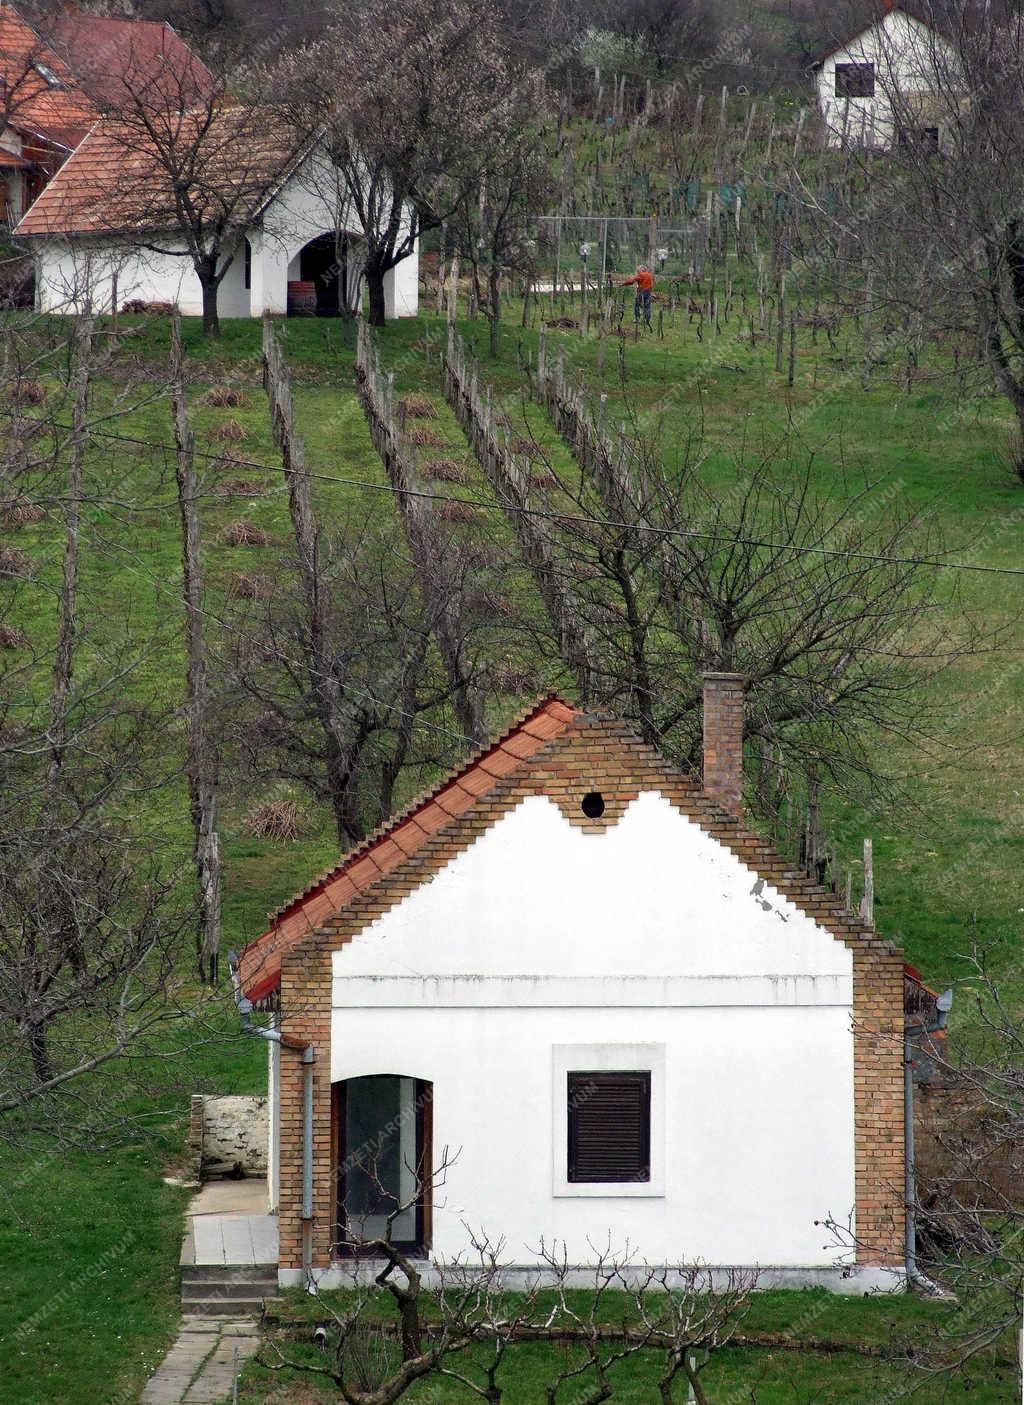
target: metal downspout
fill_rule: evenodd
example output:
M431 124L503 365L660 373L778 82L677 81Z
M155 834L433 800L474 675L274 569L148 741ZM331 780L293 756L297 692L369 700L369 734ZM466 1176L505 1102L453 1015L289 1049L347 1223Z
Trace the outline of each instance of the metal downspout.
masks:
M238 973L238 959L234 949L229 954L229 968L234 996L242 1032L302 1053L303 1089L302 1199L301 1210L302 1265L304 1284L312 1292L313 1144L313 1068L315 1061L315 1050L313 1045L283 1035L281 1031L255 1024L251 1016L253 1005L244 994Z
M932 1021L904 1026L904 1141L905 1163L905 1269L908 1281L929 1296L950 1297L948 1291L936 1283L920 1270L917 1261L917 1226L916 1157L914 1120L913 1036L923 1033L933 1033L945 1028L953 997L952 990L946 990L936 1001L937 1015Z

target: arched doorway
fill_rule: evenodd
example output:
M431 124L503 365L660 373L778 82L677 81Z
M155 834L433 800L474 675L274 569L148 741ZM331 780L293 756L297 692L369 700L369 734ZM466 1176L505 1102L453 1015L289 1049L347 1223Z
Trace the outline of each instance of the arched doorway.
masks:
M344 1080L333 1085L336 1137L337 1246L342 1254L357 1254L360 1243L389 1236L397 1246L408 1252L425 1253L430 1246L432 1190L432 1083L403 1075L372 1075Z
M298 256L298 279L315 290L315 311L317 316L336 317L349 305L349 242L347 234L340 237L340 242L333 231L316 237L304 246Z

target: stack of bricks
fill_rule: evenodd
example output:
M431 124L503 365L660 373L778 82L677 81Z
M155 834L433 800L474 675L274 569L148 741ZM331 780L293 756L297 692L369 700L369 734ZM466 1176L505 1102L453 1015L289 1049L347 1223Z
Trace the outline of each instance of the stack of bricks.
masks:
M314 1089L315 1103L313 1266L324 1267L331 1263L337 1223L335 1176L337 1130L330 1078L332 953L440 871L527 796L545 795L557 804L569 822L588 832L602 832L620 819L630 801L642 792L659 792L763 879L854 952L854 1083L857 1261L863 1264L899 1264L903 1253L903 1132L902 1085L903 963L899 952L844 907L838 897L789 864L739 818L735 785L724 795L712 795L693 778L675 770L616 719L564 709L571 720L540 751L524 746L523 760L515 766L516 731L507 735L503 751L490 751L460 774L462 793L445 800L451 811L447 824L430 807L421 811L430 822L418 827L415 808L390 831L384 843L397 845L406 857L352 897L313 933L282 954L281 1003L285 1035L315 1047ZM282 1050L281 1085L280 1265L285 1268L301 1268L302 1075L299 1055ZM742 679L718 676L711 679L714 704L734 727L737 695L742 709ZM580 803L587 792L601 793L604 812L597 818L584 816Z

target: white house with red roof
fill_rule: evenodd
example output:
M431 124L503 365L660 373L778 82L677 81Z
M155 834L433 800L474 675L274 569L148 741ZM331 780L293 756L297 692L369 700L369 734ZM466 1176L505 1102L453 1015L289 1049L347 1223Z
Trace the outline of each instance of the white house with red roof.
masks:
M824 52L813 65L819 109L826 126L828 145L888 149L898 140L922 140L941 145L941 123L931 96L956 79L955 48L925 13L901 0L882 0L877 17Z
M732 675L709 675L705 685L704 781L676 770L618 721L550 697L530 709L513 727L288 902L232 966L245 1020L270 1040L271 1200L278 1218L280 1284L349 1282L365 1256L364 1242L386 1233L428 1267L471 1252L474 1233L502 1239L508 1280L537 1271L539 1241L562 1245L570 1265L592 1265L597 1245L630 1246L649 1263L757 1268L764 1284L822 1283L846 1292L899 1284L903 1271L903 964L898 952L836 898L783 860L743 820L739 801L744 686ZM849 1242L832 1243L822 1221L850 1225Z
M211 116L206 106L195 110L204 135L193 169L201 170L192 199L207 206L210 221L223 220L227 226L219 268L218 310L222 317L250 318L294 312L331 316L360 306L362 269L358 226L338 202L338 183L320 149L265 113L256 132L251 110L226 105ZM136 123L125 123L112 114L97 123L17 225L15 232L32 252L37 268L36 303L40 312L109 311L113 304L176 305L185 316L203 314L203 294L185 234L176 218L164 154L148 149ZM415 316L418 304L418 258L414 253L384 276L386 316Z
M206 66L168 24L66 13L54 19L44 38L0 0L0 53L10 111L17 87L19 121L46 128L47 161L31 159L12 117L0 146L0 183L7 172L8 220L35 262L37 309L44 312L105 311L124 304L175 305L186 315L202 315L203 295L176 200L182 173L188 172L190 202L209 228L223 226L218 311L227 318L295 312L329 315L358 308L361 292L361 241L356 219L338 202L339 181L317 146L290 130L283 116L249 108L220 91ZM414 253L384 276L385 310L388 317L414 315L418 304L418 256ZM190 147L189 121L198 135Z

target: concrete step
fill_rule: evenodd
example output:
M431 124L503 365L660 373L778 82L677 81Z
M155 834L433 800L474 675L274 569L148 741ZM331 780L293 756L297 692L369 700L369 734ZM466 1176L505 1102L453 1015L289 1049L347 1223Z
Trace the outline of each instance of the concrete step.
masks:
M219 1298L225 1300L259 1298L277 1296L277 1285L257 1282L235 1282L227 1283L214 1281L183 1283L181 1294L183 1303L210 1298Z
M263 1297L228 1298L211 1298L205 1301L200 1299L183 1301L183 1307L188 1314L199 1317L218 1317L231 1318L254 1317L262 1314L266 1302L273 1301Z
M256 1283L270 1285L276 1288L278 1277L276 1265L221 1266L217 1265L184 1265L181 1269L181 1281L183 1285L194 1282L211 1283Z

